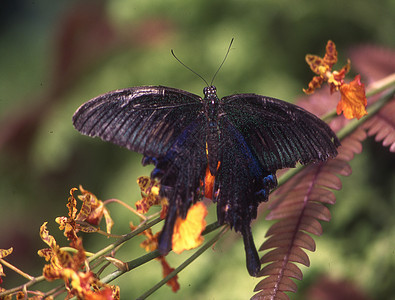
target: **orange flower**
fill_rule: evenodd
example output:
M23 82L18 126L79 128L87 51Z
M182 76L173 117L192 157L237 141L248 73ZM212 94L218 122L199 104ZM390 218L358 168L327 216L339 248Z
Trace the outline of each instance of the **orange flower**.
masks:
M344 77L348 72L350 68L350 61L339 71L332 71L332 67L337 61L337 52L335 44L329 40L326 47L326 53L324 58L314 55L308 54L305 59L308 64L313 72L320 76L316 76L310 81L308 89L302 89L306 94L310 94L314 93L315 89L320 87L324 81L327 81L330 86L332 92L339 89L339 88L344 82Z
M80 211L76 210L77 202L74 196L74 192L77 191L77 188L70 189L70 195L67 206L69 210L68 218L64 216L60 217L57 217L55 221L59 224L59 229L64 231L64 235L71 241L75 241L77 238L77 232L81 231L89 233L99 231L96 227L100 222L104 215L106 221L107 233L111 233L111 229L114 224L107 209L105 207L102 201L98 200L94 194L84 189L80 186L80 190L82 194L77 197L83 202Z
M170 267L167 262L163 256L158 257L162 265L163 271L163 277L165 277L175 270L175 269ZM173 292L177 292L180 288L180 286L177 280L178 278L178 276L176 275L170 279L166 284L170 286L171 286Z
M360 75L357 75L353 81L348 84L344 82L345 75L350 71L350 61L338 71L332 71L332 67L337 61L337 53L335 45L332 41L328 41L324 58L313 55L306 55L306 61L309 65L312 71L318 75L313 77L308 86L308 89L302 89L307 94L311 94L326 81L330 86L331 94L335 91L340 91L341 97L337 107L337 114L341 114L342 110L344 112L344 116L349 119L356 117L358 119L367 114L366 110L367 100L365 94L365 87L360 81Z
M190 208L187 215L185 219L178 217L175 223L172 239L172 248L175 253L180 254L182 251L192 249L198 247L202 243L204 239L201 235L202 231L205 229L206 223L204 219L207 214L207 209L203 202L198 202Z
M78 251L73 255L63 250L58 246L54 237L50 235L46 227L46 222L40 227L40 238L51 248L42 249L38 251L39 256L44 257L46 261L51 262L43 267L43 275L47 281L52 281L58 279L63 279L70 296L76 295L81 299L89 299L102 300L117 299L115 290L110 286L99 281L93 273L88 270L84 271L85 251L82 245L82 241L78 238L72 242L72 247ZM90 289L95 286L94 290Z
M353 81L348 84L344 84L340 87L341 99L337 106L337 114L341 114L342 111L347 119L351 119L355 117L359 120L363 116L367 114L367 112L365 108L367 104L367 101L365 93L365 89L364 85L360 80L360 75L357 75Z
M85 252L82 246L82 241L78 238L74 241L72 241L72 246L78 251L73 255L61 249L56 242L55 238L50 234L46 227L47 221L40 227L40 238L51 248L42 249L38 251L38 255L45 258L46 261L50 261L50 264L44 266L43 274L46 279L50 281L60 278L63 278L63 274L65 269L70 269L76 271L82 266L85 260Z
M150 208L155 205L162 205L161 218L164 219L167 213L167 209L168 205L167 199L159 196L159 192L160 188L159 182L155 180L151 180L151 178L147 176L142 176L137 179L137 182L141 190L141 194L143 198L141 200L137 201L135 205L138 212L142 214L147 213Z
M150 228L139 234L144 235L148 238L140 244L140 247L144 248L147 252L154 251L158 246L158 239L160 232L156 233L155 235L153 234L151 229ZM171 268L167 262L164 256L160 256L156 258L156 259L160 261L163 269L163 277L165 277L169 274L175 269ZM174 292L175 292L180 288L179 284L177 280L178 276L177 275L173 277L167 282L167 285L171 286L173 291ZM132 231L136 229L138 227L131 224L130 223L130 227Z
M160 233L161 232L159 232L154 235L152 232L151 228L148 228L138 235L144 235L148 238L140 244L140 247L145 249L148 252L156 250L158 246L158 237ZM138 227L130 223L130 228L132 231L136 229Z
M9 255L13 252L13 248L12 247L6 250L7 249L0 249L0 259L1 259ZM6 276L4 272L3 273L3 268L1 264L0 265L0 283L1 285L2 281L3 281L1 277L4 276L2 277Z
M98 226L103 216L105 217L107 233L111 234L111 229L114 223L110 216L109 212L104 205L102 201L98 200L96 196L92 193L86 190L82 186L78 186L82 194L77 197L84 203L81 208L80 213L77 218L78 221L84 221L95 226ZM87 207L86 211L83 207Z

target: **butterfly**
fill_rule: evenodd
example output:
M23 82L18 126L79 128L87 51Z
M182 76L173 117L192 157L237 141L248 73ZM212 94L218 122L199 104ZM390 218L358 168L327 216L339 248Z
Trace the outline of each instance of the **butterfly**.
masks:
M219 224L228 224L243 236L246 255L247 268L251 276L257 276L261 266L251 231L251 221L257 217L257 209L260 202L268 200L269 192L277 186L276 171L283 168L295 167L296 163L307 164L314 161L324 161L337 155L337 148L340 144L335 134L326 123L307 111L295 105L274 98L253 94L237 94L218 99L215 86L205 86L203 99L197 95L178 89L160 86L142 86L116 90L99 96L87 102L77 109L73 117L73 124L78 131L85 135L96 137L136 152L143 154L143 166L150 163L156 165L150 177L160 179L160 195L168 199L169 207L164 227L160 236L158 250L164 255L170 251L174 224L177 217L185 218L190 206L201 199L201 186L204 181L207 167L215 180L212 193L213 201L217 203L217 215Z

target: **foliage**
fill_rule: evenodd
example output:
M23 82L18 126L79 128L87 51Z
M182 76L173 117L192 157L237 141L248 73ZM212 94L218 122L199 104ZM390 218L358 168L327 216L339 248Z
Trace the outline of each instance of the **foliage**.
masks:
M101 143L87 142L71 131L70 116L77 105L100 90L103 92L124 86L150 84L172 85L198 92L201 85L171 60L163 61L163 54L170 46L195 67L201 61L216 65L218 57L223 57L223 44L236 34L236 47L217 81L217 86L223 86L221 93L233 93L236 86L246 92L268 93L279 98L292 98L306 84L308 75L299 72L304 68L302 58L306 50L321 53L325 40L330 36L342 50L354 44L367 41L377 44L390 44L391 20L385 17L385 5L373 5L367 9L358 2L346 4L354 7L351 17L339 2L328 1L319 4L302 3L299 9L281 7L280 3L260 6L254 2L254 9L248 11L247 4L213 4L202 0L202 4L195 4L189 14L181 14L177 21L172 19L175 10L169 10L159 4L152 9L139 2L140 10L125 9L125 1L115 1L107 7L90 3L77 4L63 20L62 30L54 41L55 56L48 62L48 57L38 47L48 46L40 36L31 36L33 47L11 47L12 43L5 43L5 49L29 49L29 55L40 53L42 59L28 59L22 68L27 72L17 77L15 74L18 69L13 56L3 55L2 66L10 72L7 75L16 85L6 89L3 81L0 108L6 108L8 99L13 99L13 111L1 110L0 146L7 150L7 157L1 154L3 199L2 204L2 248L13 246L13 250L1 251L2 263L7 277L2 278L7 289L27 282L35 283L45 277L31 276L7 263L13 261L15 265L27 265L29 273L38 274L37 268L31 271L23 256L30 258L36 256L35 251L26 251L21 256L17 249L42 248L43 244L36 244L38 227L51 216L64 215L60 198L70 186L87 185L97 194L128 200L137 191L130 191L130 182L142 173L136 162L125 163L131 154ZM324 165L305 168L296 175L288 171L280 181L283 185L271 196L269 219L279 219L268 231L268 238L262 246L264 260L268 263L262 271L262 275L284 274L278 280L257 283L257 299L264 289L277 284L276 293L295 289L297 285L289 278L301 279L303 273L305 276L303 284L314 282L312 279L316 273L316 261L308 271L292 262L308 264L306 257L317 257L309 252L308 254L302 249L313 250L318 242L318 256L323 249L318 238L309 235L321 235L322 227L317 220L330 220L330 215L326 204L333 204L335 200L329 189L338 189L341 184L336 174L346 175L351 172L347 162L361 150L365 132L394 152L394 104L393 100L393 79L386 83L379 80L393 72L393 56L387 56L388 51L375 47L356 48L351 55L352 70L365 69L370 62L369 71L359 71L367 88L368 116L349 122L342 117L331 120L332 127L338 130L344 128L338 135L344 137L340 157ZM91 235L83 234L84 247L96 254L86 252L88 263L100 262L105 253L111 253L107 262L116 270L100 277L104 288L106 283L156 257L155 251L130 262L130 257L136 257L142 254L137 252L122 253L127 238L135 237L160 219L149 220L131 234L121 238L111 237L99 246ZM377 191L383 181L391 184L393 156L386 155L389 172L386 173L368 167L381 158L369 156L369 145L364 147L365 165L353 171L371 174L370 181L383 180L368 190L368 182L354 182L353 193L374 195L371 206L353 207L347 215L353 221L352 214L365 209L377 213L371 228L377 230L375 237L385 233L383 212L391 211L390 190ZM226 277L240 283L231 288L240 289L245 297L252 295L251 289L242 288L242 283L223 270L225 265L236 265L237 259L232 257L232 263L218 255L218 270L211 270L212 276L199 269L199 275L187 278L190 281L195 295L213 287L213 295L226 294ZM381 285L363 287L379 298L385 298L379 291L387 284L387 291L391 288L385 281L386 274L392 275L391 265L379 260L388 256L388 243L380 248L379 241L360 244L368 253L374 267L383 266L375 272L377 278L382 278ZM333 109L339 99L338 95L329 96L329 91L316 93L301 104L317 114L324 115L329 110L315 100L321 98ZM158 258L166 276L162 283L181 270L222 235L207 238L191 259L173 271L162 258ZM115 208L116 199L109 199L105 207L116 220L113 232L124 233L129 230L121 225L124 218L131 218L125 211ZM341 274L336 285L333 279L320 280L316 287L322 290L335 285L340 292L346 285ZM68 273L91 280L87 267L78 265ZM178 279L181 289L188 289L184 272ZM24 232L23 245L20 240L8 238L17 232ZM80 247L63 248L72 258ZM19 273L24 279L18 283L7 281ZM48 78L43 75L45 64L53 66ZM137 19L136 12L151 11L144 19ZM364 274L348 275L353 282L366 282L357 277ZM97 228L82 222L77 225L97 232ZM180 54L181 45L188 45L192 51ZM50 231L61 245L63 238L50 228ZM145 279L141 285L146 291L152 283ZM336 193L339 202L353 202ZM7 40L21 43L21 37L13 36ZM363 53L363 65L353 58ZM289 33L290 28L298 28L302 34ZM302 285L298 294L304 294L307 285ZM256 5L268 15L263 19ZM116 249L121 256L110 260ZM155 278L158 269L146 273ZM345 239L351 240L365 237L353 237L350 233ZM295 195L291 212L288 202ZM201 67L198 71L215 69L215 67ZM342 243L342 233L333 234ZM303 184L310 184L311 189L307 193ZM261 219L254 226L268 224ZM133 284L121 285L121 292ZM326 227L325 232L330 234L332 224ZM216 225L208 226L207 232L215 229ZM23 213L21 206L27 206L27 213ZM344 62L348 55L339 54ZM261 28L256 34L250 28ZM306 182L314 172L314 180ZM50 214L44 207L53 207ZM283 219L285 213L294 217ZM217 244L216 249L230 240ZM292 221L301 220L297 227ZM48 30L53 26L40 25ZM246 28L246 31L237 31L236 28ZM289 188L296 185L302 190ZM297 77L299 81L292 81L291 77ZM341 253L335 248L332 254ZM25 288L32 291L30 283ZM288 256L287 264L281 263ZM174 37L180 37L181 45ZM199 261L205 266L203 257ZM367 35L359 36L360 31Z

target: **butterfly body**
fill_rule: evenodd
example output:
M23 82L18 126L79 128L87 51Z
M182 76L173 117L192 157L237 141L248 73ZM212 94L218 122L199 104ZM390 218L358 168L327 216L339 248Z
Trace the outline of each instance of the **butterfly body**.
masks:
M104 140L143 154L143 164L152 163L156 166L150 176L160 180L160 194L169 200L169 209L159 242L159 250L163 255L170 251L174 224L177 217L185 218L191 205L201 199L201 185L204 181L207 167L215 180L212 194L217 205L217 217L220 224L226 223L242 234L247 258L247 269L251 275L257 276L260 269L259 257L252 237L250 225L251 221L256 218L259 203L267 200L270 192L277 185L276 172L280 168L294 167L297 162L304 164L314 161L322 161L337 155L338 139L329 126L315 116L299 107L277 99L253 94L237 94L218 99L215 86L205 87L204 92L205 98L177 89L159 86L143 86L114 91L97 97L82 105L73 116L73 124L78 131L89 136L98 136Z
M218 147L220 144L220 129L218 125L218 117L219 99L216 93L216 88L213 86L204 88L204 93L205 97L204 101L205 113L207 120L206 125L207 123L206 135L207 141L207 153L209 169L211 174L215 176L217 172L218 160Z

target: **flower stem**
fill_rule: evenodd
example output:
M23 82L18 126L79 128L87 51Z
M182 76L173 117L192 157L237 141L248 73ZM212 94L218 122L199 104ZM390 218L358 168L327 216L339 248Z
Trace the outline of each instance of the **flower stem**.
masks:
M34 277L24 272L13 265L9 263L5 260L1 258L0 259L0 263L6 266L10 269L24 277L28 279L29 280L33 280L34 278Z
M144 225L129 233L124 235L124 236L108 246L104 248L88 258L88 262L90 262L107 253L114 249L118 246L142 232L147 229L158 223L163 220L159 217L157 218L144 224Z
M122 270L118 269L104 277L100 280L104 283L108 283L114 280L120 276L124 273L130 271L135 268L160 256L160 254L158 250L154 250L154 251L147 253L147 254L140 257L131 261L127 262L128 267L127 270ZM219 225L218 222L214 222L210 224L209 224L203 232L202 235L205 235L224 225Z
M185 261L169 274L154 286L139 297L136 299L145 299L152 294L162 286L168 282L169 280L180 272L190 264L202 254L217 241L219 240L219 239L227 229L227 227L224 227L223 229L201 247L192 255Z

